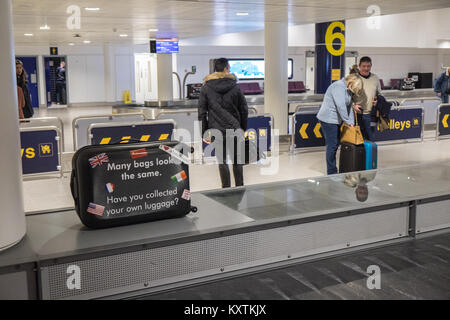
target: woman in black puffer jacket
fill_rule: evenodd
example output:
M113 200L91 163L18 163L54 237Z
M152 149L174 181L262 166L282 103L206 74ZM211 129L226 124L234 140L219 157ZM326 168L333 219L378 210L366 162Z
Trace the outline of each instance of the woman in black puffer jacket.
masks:
M25 105L23 108L23 113L25 118L30 118L33 116L34 112L33 108L31 104L31 99L28 87L28 76L24 68L23 67L23 62L17 59L16 64L17 86L21 88L22 89L25 100Z

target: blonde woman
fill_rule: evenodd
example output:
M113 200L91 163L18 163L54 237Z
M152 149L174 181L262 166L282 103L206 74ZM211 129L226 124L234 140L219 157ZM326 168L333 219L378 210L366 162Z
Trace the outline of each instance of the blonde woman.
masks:
M361 109L361 106L353 103L354 97L359 95L363 87L363 83L360 77L354 73L347 76L347 77L333 83L329 86L324 96L324 99L317 116L320 121L326 144L326 151L327 175L338 173L336 162L336 153L339 146L340 138L340 126L343 121L352 127L354 124L354 116L352 111L351 113L352 103L354 108L358 113Z

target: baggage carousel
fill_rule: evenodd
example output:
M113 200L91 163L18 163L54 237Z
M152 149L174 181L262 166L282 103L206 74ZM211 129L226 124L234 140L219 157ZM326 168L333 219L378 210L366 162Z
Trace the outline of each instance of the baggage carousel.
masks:
M142 113L146 119L158 119L160 114L175 113L180 112L193 113L197 112L198 104L198 100L194 99L181 99L170 101L147 101L143 104L119 104L113 106L113 114L136 113ZM436 93L431 89L417 89L409 91L389 90L382 91L382 95L389 100L397 100L400 102L405 99L429 99L436 98ZM323 94L306 93L302 94L288 94L288 104L289 114L295 113L299 106L309 107L312 106L319 106L323 99ZM247 95L246 100L249 107L254 109L259 114L264 114L264 95Z
M417 241L416 237L439 231L446 232L450 229L450 165L446 161L422 165L378 170L220 190L192 193L192 204L198 207L198 211L182 218L100 230L90 230L83 226L73 210L27 216L27 235L17 246L0 253L0 298L33 299L78 299L138 297L205 282L243 275L298 263L375 247Z

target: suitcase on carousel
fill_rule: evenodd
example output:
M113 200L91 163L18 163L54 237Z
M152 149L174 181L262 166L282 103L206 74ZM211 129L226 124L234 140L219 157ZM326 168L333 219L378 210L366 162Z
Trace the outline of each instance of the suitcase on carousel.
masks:
M364 144L358 145L347 143L342 143L340 149L339 173L342 173L365 170L365 151Z
M179 143L175 141L165 141L163 142L153 142L107 145L92 145L83 147L76 152L72 160L72 172L70 185L75 204L76 211L83 224L90 228L105 228L164 219L181 217L197 209L191 206L190 195L188 159L174 148Z
M377 145L375 142L369 141L365 141L363 145L364 145L365 153L365 170L368 170L377 169Z

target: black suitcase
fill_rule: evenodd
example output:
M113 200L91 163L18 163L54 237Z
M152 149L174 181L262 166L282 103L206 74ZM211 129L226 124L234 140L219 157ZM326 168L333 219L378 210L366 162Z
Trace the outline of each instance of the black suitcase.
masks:
M173 159L180 159L180 153L171 149L179 143L175 141L153 142L107 145L96 145L86 146L78 150L73 157L72 162L71 190L75 203L76 212L85 226L92 228L105 228L164 219L181 217L192 211L196 212L196 208L191 206L188 164ZM178 157L171 157L174 152Z
M364 144L358 145L347 143L341 143L340 155L339 168L339 173L343 173L357 171L361 171L365 170L365 151Z

